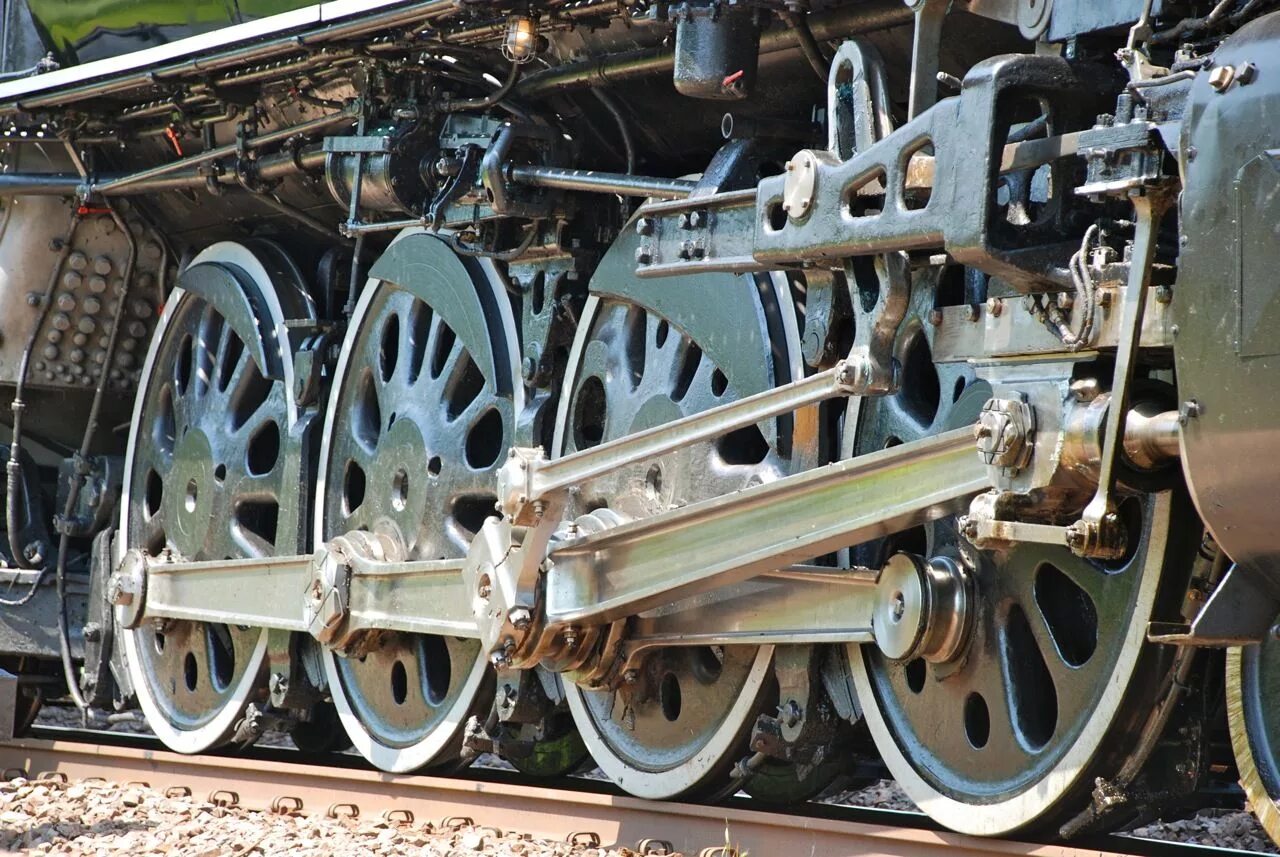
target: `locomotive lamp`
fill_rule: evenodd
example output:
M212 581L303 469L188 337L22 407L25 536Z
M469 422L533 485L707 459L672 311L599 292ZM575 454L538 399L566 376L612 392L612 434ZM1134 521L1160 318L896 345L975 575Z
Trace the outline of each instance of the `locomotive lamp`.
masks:
M510 61L516 63L526 63L538 53L540 40L536 19L528 15L512 15L507 22L507 30L502 46L502 54Z

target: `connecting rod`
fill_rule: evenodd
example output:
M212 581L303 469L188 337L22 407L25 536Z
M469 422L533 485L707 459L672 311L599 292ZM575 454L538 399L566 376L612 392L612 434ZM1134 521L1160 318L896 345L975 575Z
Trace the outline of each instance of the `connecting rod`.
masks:
M958 512L972 496L987 487L986 469L973 453L969 430L961 430L834 464L589 536L551 541L533 557L544 589L526 604L517 599L526 590L511 579L522 567L511 540L492 536L511 531L511 521L489 521L465 560L406 561L391 536L358 532L334 539L313 555L206 562L183 562L129 550L110 581L109 594L121 624L129 628L151 619L208 621L305 632L338 651L358 652L363 634L377 629L478 638L513 665L532 665L569 639L586 639L564 631L572 624L596 627L658 607L669 608L646 620L633 648L681 642L697 615L700 638L742 643L791 638L869 643L874 637L870 620L877 606L901 594L876 585L874 572L792 568L795 562ZM762 600L800 608L775 613L761 609ZM712 617L699 607L709 598L719 604ZM524 647L529 653L522 663L511 655Z

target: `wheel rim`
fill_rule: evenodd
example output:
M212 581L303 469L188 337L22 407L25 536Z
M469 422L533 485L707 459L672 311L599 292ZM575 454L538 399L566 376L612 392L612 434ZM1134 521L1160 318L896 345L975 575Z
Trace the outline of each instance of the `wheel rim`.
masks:
M876 565L897 549L931 556L948 555L969 565L980 604L966 652L958 662L938 665L919 660L904 664L888 662L874 646L849 646L848 653L858 698L875 742L894 777L920 807L946 826L966 833L994 835L1046 824L1083 805L1094 776L1130 722L1125 715L1142 705L1142 687L1153 686L1167 659L1145 642L1145 627L1156 609L1163 572L1171 559L1183 556L1181 540L1169 538L1169 522L1177 504L1169 493L1126 498L1120 507L1136 549L1123 563L1102 564L1078 558L1065 548L1025 544L997 552L978 552L959 538L953 518L855 550L858 561ZM990 390L962 366L932 366L932 325L923 324L934 290L918 289L897 345L905 382L899 395L863 402L852 451L864 453L971 423Z
M664 798L701 793L722 785L729 766L745 751L745 741L771 687L772 647L733 646L664 649L645 662L644 694L566 688L570 711L595 762L622 788L641 797ZM698 347L699 332L682 330L655 311L616 297L589 299L570 359L554 446L560 456L761 391L753 386L736 389L730 378L746 376L716 363ZM625 517L642 518L669 508L774 479L787 474L790 463L753 428L714 443L705 443L609 475L581 487L576 512L587 512L606 506ZM797 353L793 322L785 341L778 343L782 379L795 370L789 356ZM786 302L785 292L771 280L756 283L771 298ZM735 283L740 298L746 300L748 280ZM768 360L770 355L743 355L742 360Z
M496 465L512 441L520 396L513 365L488 365L474 343L465 342L455 330L478 329L453 315L473 305L467 301L443 302L459 287L491 290L489 305L503 308L502 329L509 340L493 353L518 354L506 296L492 265L475 277L450 253L452 264L441 269L453 281L427 284L442 296L435 304L391 283L369 283L358 303L337 369L322 442L316 543L359 529L390 531L402 542L408 559L439 559L464 557L471 537L493 512ZM459 746L467 717L480 705L487 668L479 642L445 636L386 634L356 658L326 652L324 660L334 704L354 746L377 767L397 773L451 760ZM494 329L481 321L479 330Z
M1280 659L1280 646L1272 638L1263 643L1229 649L1226 654L1226 697L1231 740L1241 785L1245 792L1247 802L1270 838L1280 843L1280 765L1275 749L1280 746Z
M278 526L281 504L297 487L286 485L285 439L294 419L289 354L282 353L286 369L284 380L265 379L244 342L215 308L198 295L177 289L168 301L144 367L127 456L121 528L125 549L140 548L153 555L167 549L192 561L267 556L298 551L298 540ZM268 636L264 629L184 621L163 621L124 632L125 652L133 684L149 725L168 746L182 752L200 752L228 739L260 680ZM278 251L219 243L199 254L191 264L230 264L247 273L256 291L254 304L268 311L271 330L281 329L286 317L262 257L287 279ZM305 314L305 306L290 304L293 316Z

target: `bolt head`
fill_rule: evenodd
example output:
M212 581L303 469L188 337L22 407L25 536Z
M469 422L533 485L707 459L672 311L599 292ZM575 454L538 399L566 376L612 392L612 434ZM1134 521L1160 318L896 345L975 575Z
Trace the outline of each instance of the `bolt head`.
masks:
M532 615L530 609L520 606L511 608L508 614L508 619L511 624L516 630L523 631L527 630L532 623Z
M1208 80L1209 84L1214 91L1221 93L1225 91L1231 84L1236 76L1236 70L1231 65L1223 65L1215 68L1211 71Z

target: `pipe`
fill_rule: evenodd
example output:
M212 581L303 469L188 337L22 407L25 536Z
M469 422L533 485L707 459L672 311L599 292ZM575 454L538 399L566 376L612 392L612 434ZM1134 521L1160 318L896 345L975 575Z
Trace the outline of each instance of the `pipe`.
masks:
M242 147L252 150L293 137L325 129L333 125L356 119L357 109L350 107L340 112L256 136L241 143L233 143L207 150L196 155L128 175L96 186L90 189L106 196L124 186L192 168L240 152Z
M807 15L789 11L784 13L784 18L787 23L795 32L798 45L807 60L824 85L827 83L829 66L829 62L825 59L809 25Z
M87 460L97 428L102 401L109 378L124 310L132 283L137 256L137 240L115 207L108 206L112 218L129 243L129 250L122 272L123 287L117 297L117 307L108 336L106 355L91 404L80 449L75 459L77 467ZM59 602L58 625L60 652L65 682L75 704L83 712L90 708L81 691L71 653L67 610L66 565L70 536L66 528L75 511L83 485L82 473L77 472L70 484L62 515L64 525L60 534L56 562L56 585Z
M438 109L444 112L457 112L469 110L484 110L496 105L508 95L516 84L520 76L521 67L520 63L512 61L506 78L497 89L483 97L470 99L448 100L439 103Z
M674 67L674 51L670 47L641 50L564 65L528 76L514 88L518 97L544 96L555 92L595 86L603 86L672 71ZM872 0L866 3L839 7L829 12L813 14L808 21L815 40L823 41L911 24L915 20L912 11L899 0ZM795 30L779 28L763 34L760 43L760 54L775 53L797 47L798 41Z
M688 197L697 184L689 180L657 178L555 167L516 165L507 165L507 176L509 181L534 186L586 192L609 193L625 196L679 199Z
M193 170L147 179L134 179L137 174L129 173L97 176L96 184L87 185L78 175L67 173L22 173L0 174L0 196L71 196L81 192L95 192L105 197L126 196L175 189L200 188L206 186L206 177ZM301 171L321 170L325 165L325 153L319 144L303 148L298 155L283 153L262 158L256 162L258 178L269 180L294 175ZM217 176L218 183L231 185L237 183L234 175Z
M595 96L614 118L625 150L626 172L629 176L635 174L636 160L636 151L630 128L622 111L616 100L601 88L594 88L592 91Z
M9 455L6 468L5 528L12 558L19 567L30 568L34 565L23 553L24 546L18 543L17 496L20 486L24 486L21 476L22 419L26 404L23 398L31 357L41 329L50 312L62 267L71 251L72 243L82 217L78 205L73 210L66 234L61 241L45 292L41 298L40 309L21 357L11 409L12 415L12 431ZM39 577L28 595L33 594L40 581Z

